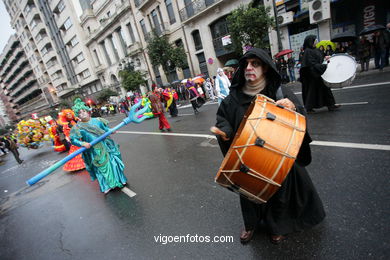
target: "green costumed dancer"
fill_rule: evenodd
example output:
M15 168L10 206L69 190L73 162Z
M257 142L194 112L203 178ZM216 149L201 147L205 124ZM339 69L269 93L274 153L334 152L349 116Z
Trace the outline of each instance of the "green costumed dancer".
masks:
M82 154L87 169L93 182L96 178L97 179L102 192L107 193L112 189L117 187L121 188L126 184L127 180L123 173L124 166L119 149L119 146L113 140L108 137L102 141L91 147L90 143L95 139L109 130L108 125L108 121L102 118L91 118L90 113L90 108L78 97L74 102L75 103L72 109L80 120L71 130L70 137L72 144L81 147L83 146L87 148Z

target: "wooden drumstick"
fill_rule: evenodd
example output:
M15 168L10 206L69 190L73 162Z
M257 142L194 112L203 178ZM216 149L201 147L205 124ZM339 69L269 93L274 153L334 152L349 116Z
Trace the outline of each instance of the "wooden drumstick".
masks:
M210 129L210 131L216 135L220 135L223 140L225 141L229 140L229 139L226 134L226 133L222 131L218 128L214 126L213 125Z

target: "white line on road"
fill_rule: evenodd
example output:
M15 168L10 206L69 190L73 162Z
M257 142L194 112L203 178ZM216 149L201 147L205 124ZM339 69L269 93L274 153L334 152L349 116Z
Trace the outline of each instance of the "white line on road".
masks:
M353 148L362 149L383 150L390 151L390 145L369 144L357 143L338 142L320 141L314 141L310 144L320 146L331 146L336 147ZM176 136L193 137L197 137L211 139L216 139L215 135L197 134L173 133L168 133L148 132L126 131L117 131L117 133L128 134L154 135L163 135Z
M336 91L348 89L352 89L365 87L372 86L385 85L390 84L390 82L380 82L382 83L377 83L365 84L353 86L346 87L340 88L333 88L332 91ZM294 94L302 94L302 92L294 92Z
M314 141L311 143L312 145L325 146L339 147L350 148L367 149L376 150L383 150L390 151L390 145L369 144L355 143L336 142L322 141Z
M215 139L217 138L213 135L199 134L195 134L177 133L169 133L151 132L146 132L128 131L117 131L117 133L133 134L150 135L161 135L178 136L192 137L209 138Z
M133 197L137 194L128 188L126 187L124 187L120 190L130 197Z
M343 106L354 105L359 105L368 104L368 102L354 102L350 103L338 103Z

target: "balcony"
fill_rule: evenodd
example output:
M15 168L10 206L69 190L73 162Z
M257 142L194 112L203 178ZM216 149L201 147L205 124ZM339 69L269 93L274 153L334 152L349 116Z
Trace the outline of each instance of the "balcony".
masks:
M141 11L143 12L144 11L154 3L156 2L160 3L160 1L156 0L135 0L134 2L136 7Z
M100 22L100 26L91 32L90 36L86 44L88 45L102 35L111 30L112 32L112 27L116 27L117 23L122 16L129 12L130 8L130 4L124 4L120 6L116 4L116 7L115 12L108 18L104 18L99 21Z
M216 57L220 57L224 55L229 54L234 52L234 50L229 48L231 45L224 46L222 42L222 38L226 36L220 36L222 37L218 37L214 39L213 40L213 44L216 55Z
M138 53L141 52L142 48L141 43L139 41L135 41L137 42L134 42L130 45L127 47L127 51L128 55L132 56L133 55Z
M216 5L218 3L222 2L222 0L193 0L191 3L187 4L184 8L179 11L180 17L182 22L188 22L190 19L195 17L199 15L212 6Z

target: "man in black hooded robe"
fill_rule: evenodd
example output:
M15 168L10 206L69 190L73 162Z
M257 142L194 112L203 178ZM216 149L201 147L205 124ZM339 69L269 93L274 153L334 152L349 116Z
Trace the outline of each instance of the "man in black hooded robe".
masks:
M322 221L325 215L322 203L310 178L305 168L311 161L311 152L309 144L311 139L307 131L296 160L288 175L277 192L264 204L257 204L240 194L240 201L245 228L241 231L240 242L245 243L251 240L256 227L262 221L268 227L272 243L278 243L284 240L286 234L314 226ZM240 60L239 67L233 79L229 94L222 102L217 112L217 125L211 129L217 136L220 147L224 156L228 151L233 139L250 104L257 94L263 94L277 101L277 103L305 115L305 110L291 90L280 85L281 79L270 57L264 50L253 48L244 54Z
M303 47L304 49L304 53L301 65L300 74L301 81L302 85L302 96L303 102L305 107L308 112L314 112L313 108L319 108L327 106L329 111L333 111L339 108L341 106L339 104L335 104L335 99L330 88L325 85L321 76L325 72L327 68L327 64L323 64L323 60L324 58L320 50L316 49L315 46L316 36L310 35L305 38ZM325 58L328 59L328 56Z

